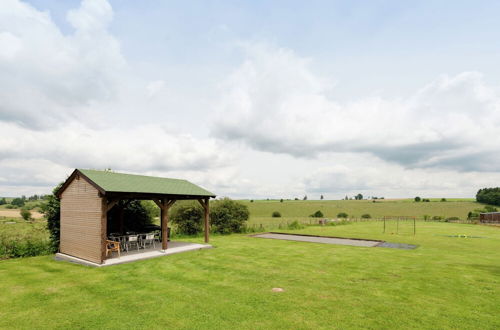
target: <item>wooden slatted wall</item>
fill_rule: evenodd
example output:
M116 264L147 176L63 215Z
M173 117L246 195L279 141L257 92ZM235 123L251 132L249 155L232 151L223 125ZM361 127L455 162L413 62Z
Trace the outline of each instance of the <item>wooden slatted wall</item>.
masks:
M63 192L61 196L61 217L60 250L62 253L101 264L102 245L101 238L101 212L102 202L97 190L83 178L76 177Z

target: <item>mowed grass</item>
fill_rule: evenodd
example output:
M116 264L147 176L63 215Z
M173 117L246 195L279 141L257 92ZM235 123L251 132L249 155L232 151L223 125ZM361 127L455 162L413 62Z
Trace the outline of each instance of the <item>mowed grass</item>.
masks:
M0 261L0 328L110 328L251 329L338 329L361 328L494 329L500 327L500 262L499 258L500 232L498 228L474 225L423 222L418 224L416 236L383 234L379 223L358 223L339 226L309 227L297 232L335 236L370 238L421 245L415 250L355 247L253 238L245 235L215 236L211 240L215 248L104 268L91 268L53 260L50 256ZM485 238L456 238L441 236L456 234L480 236ZM284 292L271 292L274 287L284 288Z
M469 211L484 208L484 204L478 203L471 199L449 199L445 202L440 202L439 199L431 199L431 202L415 202L411 199L399 199L397 200L378 200L374 203L369 200L309 200L305 201L285 200L281 202L278 200L256 200L253 202L246 200L239 201L248 206L250 213L249 225L253 225L268 224L299 220L303 222L308 222L312 219L308 217L319 209L326 218L335 218L339 212L346 212L350 217L358 218L365 214L370 214L372 218L381 218L384 216L414 216L422 219L424 215L448 217L458 217L465 220ZM274 211L280 211L282 218L271 218Z

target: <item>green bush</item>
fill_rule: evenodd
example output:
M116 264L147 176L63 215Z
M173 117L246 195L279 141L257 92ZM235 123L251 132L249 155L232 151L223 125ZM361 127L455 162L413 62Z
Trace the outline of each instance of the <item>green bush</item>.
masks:
M51 195L47 195L45 203L41 205L41 211L45 216L47 220L47 228L49 232L50 244L52 252L56 252L59 250L60 236L60 199L56 196L56 192L61 188L64 182L60 182L54 189Z
M319 210L314 213L309 216L312 217L319 218L324 217L323 213Z
M11 204L8 204L4 207L7 209L14 209L17 207Z
M275 217L281 217L281 216L280 212L276 211L275 210L272 214L272 218L273 217L277 218Z
M49 240L43 223L35 223L19 222L15 224L6 226L0 230L0 260L2 259L43 255L52 253L51 244Z
M4 240L0 238L0 259L4 258L10 258L29 257L33 256L44 255L52 253L52 247L50 241L43 240L29 239L29 238L22 240Z
M486 212L496 212L498 211L497 208L489 205L486 205L484 208Z
M476 197L477 202L483 203L487 204L500 206L500 187L495 187L497 188L485 188L481 189L477 192Z
M366 219L370 219L371 217L371 215L369 214L365 214L361 215L361 218Z
M447 201L446 198L441 198L441 202L446 202Z
M7 202L5 198L1 198L3 199L0 199L0 205L4 205L8 203Z
M171 215L171 221L176 225L178 233L188 235L195 235L203 231L203 223L204 211L200 204L196 202L185 202L180 204L174 204Z
M445 221L460 220L460 218L458 217L449 217L445 219L447 220Z
M442 220L443 220L443 217L441 216L434 216L433 215L432 220L439 220L437 221Z
M23 207L25 203L23 199L19 198L14 198L10 204L18 207Z
M301 229L305 228L305 226L301 224L296 220L292 222L293 223L288 224L288 229L293 230Z
M226 234L231 233L240 233L245 231L246 227L246 222L249 217L249 211L247 206L243 204L225 197L224 199L213 201L210 214L211 230L216 233Z
M134 200L130 201L122 200L108 212L107 219L108 232L120 232L120 223L119 219L120 215L120 208L123 207L124 231L143 232L147 226L153 223L153 219L148 209L144 207L144 201Z
M348 214L344 212L341 212L337 214L337 218L348 218Z
M149 217L152 219L156 218L160 216L160 209L153 201L147 200L142 200L140 202L142 206L146 211Z
M468 214L467 219L475 219L479 218L479 213L470 211Z
M24 209L21 209L20 213L22 218L26 221L28 221L32 219L32 215L30 211L28 209L22 208Z
M414 198L415 203L416 202L420 202L421 200L422 199L418 196Z

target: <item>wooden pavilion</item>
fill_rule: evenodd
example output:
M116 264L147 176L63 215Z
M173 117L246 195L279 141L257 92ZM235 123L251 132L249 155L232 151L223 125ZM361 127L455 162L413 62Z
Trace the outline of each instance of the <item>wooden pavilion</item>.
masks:
M215 198L214 194L192 183L185 180L127 174L105 171L76 169L57 192L61 204L60 231L60 253L102 265L106 258L107 224L107 213L114 207L119 207L118 202L122 200L153 200L160 209L162 241L162 250L168 250L167 230L168 226L168 212L171 206L178 200L197 200L202 206L204 210L204 225L205 243L209 242L209 198ZM120 220L123 229L123 215Z

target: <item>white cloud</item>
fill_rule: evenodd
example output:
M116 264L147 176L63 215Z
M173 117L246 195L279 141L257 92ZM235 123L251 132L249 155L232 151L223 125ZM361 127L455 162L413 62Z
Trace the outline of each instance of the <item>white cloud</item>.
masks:
M79 8L75 10L70 10L67 15L68 20L79 33L87 33L102 32L99 30L105 30L113 18L113 11L111 6L106 0L83 0Z
M39 11L28 5L16 0L3 0L0 9L0 92L0 120L15 122L27 127L40 128L47 128L59 121L74 118L85 120L88 111L84 108L97 100L106 100L112 97L125 62L116 39L107 32L106 28L112 17L111 6L104 0L84 1L79 9L70 12L68 16L75 29L74 33L64 36L51 18L49 13Z
M215 167L225 166L231 158L227 153L221 152L217 143L212 140L205 141L196 139L187 134L178 134L169 132L157 125L141 126L127 130L108 128L104 130L95 130L75 123L65 125L57 129L46 131L34 131L12 124L0 122L0 129L6 138L0 140L0 165L12 178L17 177L19 183L28 178L32 178L30 183L40 182L33 175L25 176L26 170L31 167L36 168L37 173L42 174L45 169L55 166L59 169L68 169L76 167L102 169L109 168L120 171L128 171L132 170L143 173L154 171L158 172L181 171L206 171ZM47 175L51 181L54 176ZM51 160L47 163L43 163L44 160Z
M351 154L332 157L320 167L304 175L302 181L308 192L312 195L326 194L330 198L341 198L345 195L352 196L360 192L365 196L383 196L391 198L400 197L409 197L419 195L430 197L453 197L474 196L478 189L489 186L494 182L500 181L500 174L495 172L486 173L473 171L459 174L453 170L430 168L417 168L409 169L397 164L385 162L373 156Z
M140 81L126 62L116 39L106 30L113 17L112 8L106 0L83 0L79 8L69 11L67 18L75 30L69 35L63 35L47 12L41 12L20 1L9 0L0 6L0 66L2 73L0 77L0 133L0 180L2 184L0 195L13 195L12 190L23 194L28 188L35 192L47 192L76 168L112 169L119 171L182 177L186 173L200 179L210 171L223 171L232 160L231 154L223 150L215 139L201 139L177 129L172 130L173 123L157 121L150 108L163 110L166 86L164 80Z
M329 95L332 84L311 71L308 61L290 50L257 44L246 44L244 48L248 58L232 75L223 87L226 91L219 105L219 117L213 128L213 134L222 139L242 141L256 149L276 153L285 153L298 157L316 157L320 154L333 152L342 153L348 152L372 154L382 159L409 167L436 167L451 168L463 171L474 170L487 171L500 170L500 156L496 151L500 141L497 128L500 124L500 92L497 88L486 85L479 73L467 72L453 77L443 76L423 88L410 98L389 100L371 98L345 104L332 100ZM484 161L476 161L479 156Z

